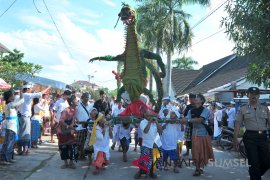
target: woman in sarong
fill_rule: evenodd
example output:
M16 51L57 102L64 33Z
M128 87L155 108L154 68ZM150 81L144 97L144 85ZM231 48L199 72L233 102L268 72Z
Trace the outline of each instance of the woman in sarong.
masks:
M208 133L204 125L204 124L208 124L209 110L203 107L205 100L204 96L200 94L198 94L197 96L196 94L195 103L194 101L195 108L189 111L188 114L188 122L192 123L193 125L192 138L192 158L194 161L196 168L194 173L193 176L199 176L204 173L203 172L203 168L207 165L210 160L214 160L214 156L211 142L211 138Z
M8 165L11 163L16 162L12 160L12 159L14 152L14 144L18 136L18 122L17 111L15 108L19 106L23 103L23 98L21 94L20 96L20 100L15 102L14 103L15 93L13 90L8 90L10 91L7 91L3 94L6 105L4 110L5 114L5 119L3 122L3 126L5 130L5 138L4 143L2 147L0 160L0 164L4 165Z
M78 151L75 138L75 128L74 128L76 116L76 108L78 104L78 101L75 95L73 95L69 98L68 99L69 107L62 111L60 118L59 124L57 130L57 134L60 153L61 159L62 160L64 161L64 165L61 166L62 169L68 168L75 169L76 167L73 161L77 161L78 155Z
M37 143L38 145L38 140L41 136L42 121L41 116L41 112L45 111L44 110L40 104L39 105L40 99L41 98L34 98L33 101L32 109L31 126L31 142L32 148L38 148Z

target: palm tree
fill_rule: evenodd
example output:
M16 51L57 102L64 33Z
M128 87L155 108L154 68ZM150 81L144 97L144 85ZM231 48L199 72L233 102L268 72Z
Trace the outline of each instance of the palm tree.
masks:
M188 49L191 44L192 33L188 22L187 21L190 15L186 13L181 9L184 4L193 4L198 3L204 5L208 5L211 0L136 0L142 2L138 8L138 12L139 16L138 20L145 21L145 23L140 27L137 28L143 32L144 44L154 46L157 52L161 53L165 52L167 56L167 66L165 90L164 89L165 95L169 95L171 87L171 58L175 51L181 52Z
M193 66L198 64L198 62L194 60L190 57L187 57L183 56L182 58L178 58L172 61L172 64L177 66L176 67L176 68L181 69L190 70L195 68Z

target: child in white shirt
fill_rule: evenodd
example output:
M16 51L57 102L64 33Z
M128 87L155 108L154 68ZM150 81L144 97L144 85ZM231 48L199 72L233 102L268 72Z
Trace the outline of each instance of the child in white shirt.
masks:
M129 148L129 144L131 143L131 132L134 127L135 126L129 123L122 123L120 127L119 128L119 137L121 145L123 152L123 162L127 162L127 152Z

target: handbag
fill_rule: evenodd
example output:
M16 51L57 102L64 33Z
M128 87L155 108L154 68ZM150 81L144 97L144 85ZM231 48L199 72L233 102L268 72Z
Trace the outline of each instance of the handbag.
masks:
M87 128L89 120L90 120L89 113L85 106L84 106L82 102L81 104L87 114L89 118L88 118L87 122L85 122L81 123L83 128Z
M206 124L202 122L201 122L205 128L207 132L209 135L209 136L213 136L213 131L210 125Z

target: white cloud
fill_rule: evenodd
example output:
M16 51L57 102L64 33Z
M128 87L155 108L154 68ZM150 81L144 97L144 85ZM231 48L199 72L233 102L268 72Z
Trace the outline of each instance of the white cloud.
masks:
M78 22L88 25L98 25L99 23L99 21L95 21L84 19L77 19Z
M45 21L41 19L36 16L23 15L23 16L20 17L20 18L23 23L27 23L27 24L32 26L32 27L45 29L48 30L53 30L54 26L53 27L52 23Z
M116 5L115 1L114 3L113 0L103 0L104 3L110 6L115 7Z
M75 80L88 80L88 74L94 75L91 81L101 86L104 86L112 89L116 88L116 81L114 80L114 76L111 72L112 70L116 70L116 62L102 62L97 61L92 63L88 63L89 59L96 56L101 56L110 54L113 55L121 54L124 50L124 33L119 31L107 29L99 29L94 33L90 33L80 26L74 23L68 15L59 12L55 18L66 43L69 47L72 57L67 51L57 33L55 29L50 34L45 26L38 29L12 31L8 32L0 32L1 43L5 45L10 49L16 48L25 53L25 61L37 63L43 66L43 71L38 75L48 78L60 81L67 83L71 83Z

